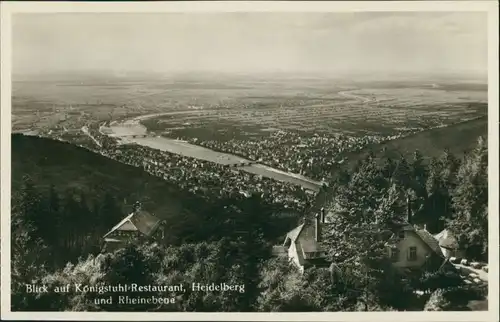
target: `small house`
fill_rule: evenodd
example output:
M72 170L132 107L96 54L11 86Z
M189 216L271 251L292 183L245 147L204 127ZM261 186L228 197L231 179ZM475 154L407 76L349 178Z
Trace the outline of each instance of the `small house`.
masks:
M448 229L444 229L444 230L434 236L438 243L445 257L448 258L454 257L459 258L464 258L464 252L459 247L458 241L452 232Z
M120 248L130 242L139 242L149 240L164 240L164 222L155 216L146 211L142 210L139 204L136 204L133 211L116 225L107 233L104 236L105 250L114 250Z
M411 222L412 213L408 199L407 218L407 222L393 223L392 235L386 243L387 254L395 267L403 269L419 269L425 267L436 266L433 264L441 265L445 259L438 242L426 229L419 229L414 227Z
M304 223L287 233L283 246L290 262L296 265L302 273L307 268L313 266L327 267L328 263L326 259L326 253L321 246L321 224L324 223L324 217L322 212L322 215L316 214L314 220L304 219Z

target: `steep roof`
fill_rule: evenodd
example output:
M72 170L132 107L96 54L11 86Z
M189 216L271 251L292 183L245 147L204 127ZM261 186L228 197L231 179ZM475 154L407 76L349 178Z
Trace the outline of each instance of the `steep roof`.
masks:
M458 249L458 243L455 236L454 236L452 232L447 229L444 229L444 230L434 236L434 237L438 242L440 247L451 249Z
M161 220L156 217L148 212L144 211L138 211L131 217L131 221L139 231L146 235L151 235L158 226L161 221Z
M400 239L397 235L397 231L415 232L418 237L434 252L440 257L444 257L440 247L439 243L434 236L430 234L427 230L423 229L416 229L411 225L407 223L399 223L393 226L393 232L392 236L388 239L385 245L388 246L394 246L398 243Z
M115 231L138 231L147 236L151 236L156 229L160 225L161 220L149 213L143 210L139 210L130 214L122 220L109 231L104 237L106 237L110 234Z
M395 246L400 240L399 235L398 237L398 232L402 231L411 232L416 232L415 228L411 225L406 222L394 222L390 224L390 232L392 232L391 236L388 238L385 245Z
M419 229L421 230L415 230L415 231L422 241L427 244L430 248L432 250L438 255L441 257L445 257L444 256L439 245L439 243L428 231L424 229Z
M299 236L301 237L300 241L300 245L304 253L308 253L317 252L321 251L321 248L319 244L316 240L315 234L315 230L313 225L308 225L308 226L304 228L300 231Z
M287 253L284 247L285 246L277 245L272 247L272 255L277 256L286 256Z
M302 224L300 225L289 232L287 234L286 238L289 238L293 241L291 242L295 242L299 236L302 230L305 225L306 224Z
M323 251L323 250L320 244L316 241L315 234L315 227L312 221L302 224L287 233L285 240L285 245L288 239L290 239L292 243L297 243L297 249L301 250L309 258L322 257L322 255L318 253ZM311 253L317 253L314 255ZM299 241L297 240L301 237Z

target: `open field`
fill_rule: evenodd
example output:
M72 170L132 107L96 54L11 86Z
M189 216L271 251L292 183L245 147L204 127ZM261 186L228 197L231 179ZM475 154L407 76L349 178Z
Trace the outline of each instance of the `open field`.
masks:
M198 77L194 78L182 76L168 77L155 75L122 77L113 75L85 75L57 75L40 79L15 79L13 83L12 101L13 107L13 129L22 129L30 126L37 127L48 127L60 124L68 126L90 120L106 120L148 113L192 109L223 108L242 108L250 103L254 106L266 106L270 104L299 104L307 101L316 103L331 99L330 94L338 88L322 85L322 90L315 89L312 93L309 87L317 82L304 84L300 81L285 83L281 81L233 79L225 77L221 79Z
M181 140L177 140L159 136L140 136L148 133L145 127L138 122L147 116L135 118L121 123L114 122L108 127L101 127L100 131L114 137L119 138L122 144L136 144L154 149L188 157L228 166L236 165L239 169L249 173L274 179L279 181L291 183L313 191L319 190L321 183L309 179L300 175L285 172L260 164L249 164L241 166L242 163L249 163L250 160L231 154L224 153L216 151Z
M306 136L314 133L329 134L342 133L352 135L393 135L400 132L419 130L461 122L466 120L485 115L487 105L478 103L474 104L461 103L440 105L436 103L423 107L417 106L416 99L413 105L407 102L403 104L395 103L398 107L384 105L378 102L374 107L369 104L351 104L341 103L324 105L304 106L297 108L274 108L250 110L212 110L180 115L170 115L144 121L143 124L150 130L160 133L168 133L172 136L195 137L208 140L241 137L247 136L252 137L267 136L278 129L296 132Z
M38 131L39 135L66 139L74 143L93 139L80 129L87 128L106 134L106 128L112 125L116 134L121 137L130 134L150 134L149 138L131 138L127 139L175 153L179 153L179 144L160 144L159 137L184 140L210 149L189 148L189 153L201 159L219 160L220 153L233 154L225 163L234 163L233 159L242 158L255 161L285 172L300 174L316 181L324 181L338 164L358 158L359 152L373 145L377 151L381 142L396 152L413 151L414 146L430 155L446 146L461 153L477 138L477 133L485 133L487 110L487 87L484 82L437 78L381 80L283 76L261 77L217 75L202 76L184 75L171 76L143 75L135 77L74 75L70 78L60 78L35 81L19 81L13 83L13 131ZM476 123L470 131L458 133L456 128L466 127ZM406 139L416 143L404 144ZM258 174L262 170L251 169ZM442 133L433 138L433 133Z
M195 138L206 140L224 140L234 138L243 138L256 139L268 136L278 130L297 132L304 136L319 134L330 134L341 133L351 135L394 135L398 133L412 132L461 122L486 115L487 111L487 101L486 88L480 84L422 84L418 86L411 81L406 88L402 82L392 89L392 84L374 82L363 84L366 88L360 88L355 85L339 82L337 86L332 86L329 93L324 92L326 83L318 84L319 88L309 90L318 97L292 96L286 97L287 92L283 89L279 92L282 96L273 93L266 97L244 96L238 98L238 103L234 108L214 109L199 109L185 114L165 115L142 121L149 130L174 137Z
M398 132L458 122L486 114L487 93L485 84L445 80L369 81L342 79L274 77L269 78L216 76L136 76L132 77L75 75L71 78L65 77L36 80L20 80L13 82L13 130L44 129L57 127L78 128L88 123L121 119L144 114L172 112L177 111L187 114L171 115L143 121L149 130L176 136L212 138L223 140L228 137L241 136L262 137L277 129L300 132L303 136L313 133L343 133L353 135L381 134L388 135Z
M368 146L361 151L349 153L346 156L349 165L354 166L356 162L368 151L373 152L375 156L381 158L381 161L388 157L396 159L401 155L410 158L417 149L423 154L425 158L439 157L446 148L454 155L459 156L475 147L479 136L487 138L488 134L487 122L487 118L483 117L478 119L449 126L449 127L434 129L422 132L403 138L386 142L381 144L376 144Z

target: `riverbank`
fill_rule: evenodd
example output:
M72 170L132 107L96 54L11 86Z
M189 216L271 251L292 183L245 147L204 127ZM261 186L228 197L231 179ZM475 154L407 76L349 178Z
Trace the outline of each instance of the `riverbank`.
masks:
M139 122L143 120L169 114L170 113L158 113L154 114L138 116L131 119L120 122L112 122L109 127L100 127L100 133L119 139L124 144L136 144L158 150L185 156L229 166L245 163L251 163L252 161L232 154L220 152L184 141L158 136L148 136L148 130ZM267 166L267 165L257 163L238 167L240 170L270 178L279 181L299 185L305 189L317 192L321 189L322 183L294 173L290 173Z

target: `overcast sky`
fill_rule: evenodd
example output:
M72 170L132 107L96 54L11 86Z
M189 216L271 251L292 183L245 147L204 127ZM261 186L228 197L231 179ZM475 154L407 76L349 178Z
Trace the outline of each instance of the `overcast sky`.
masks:
M456 70L487 73L487 18L485 13L422 13L212 13L156 14L18 14L13 17L13 61L14 73L95 69L121 70L192 71L254 72L290 71L317 72L361 71L413 72L452 71Z

